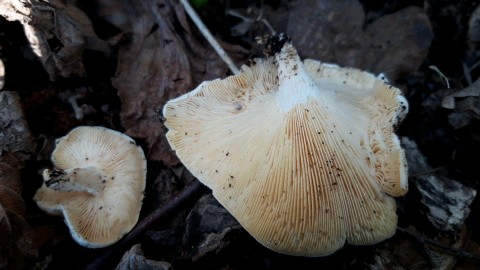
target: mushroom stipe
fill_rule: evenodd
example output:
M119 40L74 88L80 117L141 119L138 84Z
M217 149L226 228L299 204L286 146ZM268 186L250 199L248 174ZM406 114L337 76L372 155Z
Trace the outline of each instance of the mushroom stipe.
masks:
M195 90L169 101L163 109L168 141L184 165L204 184L210 188L217 199L258 242L275 251L286 254L302 256L325 256L337 251L347 242L353 245L370 245L384 240L395 234L397 221L395 197L404 195L408 189L407 169L404 152L394 131L408 111L408 103L399 89L387 84L383 74L377 77L367 72L312 60L301 61L295 49L287 37L280 35L267 39L267 59L255 59L250 66L243 66L239 75L202 83Z

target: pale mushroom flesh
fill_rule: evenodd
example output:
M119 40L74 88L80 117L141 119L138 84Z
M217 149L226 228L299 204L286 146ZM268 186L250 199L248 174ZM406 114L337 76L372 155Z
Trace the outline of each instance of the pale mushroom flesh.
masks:
M163 110L169 143L184 165L204 184L210 188L217 199L241 224L254 238L267 247L281 253L303 256L325 256L341 248L347 242L354 245L374 244L390 237L395 233L397 221L395 197L403 195L408 191L407 168L404 152L394 131L408 111L408 104L400 90L388 84L383 78L353 68L343 68L313 60L302 61L288 40L280 51L265 59L255 59L247 66L243 66L239 75L203 83L193 91L168 102Z
M113 244L132 229L138 220L144 194L146 175L146 160L142 149L129 137L119 132L101 127L94 127L82 126L74 129L64 137L58 139L52 157L52 161L55 167L53 170L44 170L43 175L45 181L41 188L35 193L34 199L42 210L53 215L63 215L71 233L73 239L83 246L91 248L99 248Z

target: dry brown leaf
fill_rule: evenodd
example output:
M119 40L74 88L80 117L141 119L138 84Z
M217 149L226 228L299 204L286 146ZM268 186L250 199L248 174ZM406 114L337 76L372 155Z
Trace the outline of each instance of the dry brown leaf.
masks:
M21 269L29 259L37 257L37 251L34 242L34 238L32 230L25 220L26 209L25 204L21 195L21 188L19 176L15 169L0 161L0 252L0 269Z
M477 79L474 83L467 87L444 96L441 102L441 107L452 110L448 117L448 122L454 129L458 129L464 127L468 125L474 120L480 119L480 79Z
M107 43L98 38L94 32L90 20L83 11L76 7L74 1L46 0L48 1L24 0L0 0L0 15L11 21L19 21L23 24L26 35L35 54L39 57L51 80L55 80L58 75L68 77L73 75L82 76L85 72L82 61L82 52L86 48L107 52L108 48Z
M173 269L170 263L162 261L157 261L146 258L144 255L140 244L136 244L128 251L124 254L121 260L115 269L116 270L128 270L139 269L160 270L171 270Z
M464 224L471 211L472 204L476 198L477 192L474 188L467 186L456 180L450 178L440 171L432 172L432 169L428 163L427 159L418 148L415 142L403 136L402 143L404 147L407 161L409 165L409 177L415 177L414 183L422 197L421 202L428 210L426 216L433 226L441 231L454 231Z
M33 138L30 132L23 112L18 93L9 91L4 91L0 93L0 156L4 151L13 152L33 152L34 147Z
M34 242L33 232L25 220L26 208L23 198L19 173L28 154L33 152L34 146L33 140L27 125L20 101L19 95L15 92L4 91L0 93L0 269L22 269L29 259L36 257L37 251Z
M183 254L184 258L191 258L194 262L209 252L219 252L227 243L224 239L227 233L235 229L241 228L237 220L224 208L217 201L212 194L207 194L198 200L195 206L189 214L186 220L186 226L183 238L183 244L185 247L185 254Z
M458 109L456 102L457 100L461 100L462 98L475 97L475 98L480 97L480 79L477 79L473 84L461 90L455 91L454 92L443 97L441 104L442 108L453 109Z
M165 131L159 116L159 112L167 100L174 98L190 90L204 80L209 80L225 76L227 70L226 66L215 53L208 43L196 35L196 30L188 23L184 10L179 2L167 0L130 2L126 0L121 2L101 1L99 12L105 18L122 30L124 37L129 40L120 46L117 69L113 84L117 89L122 102L121 118L127 134L131 136L145 139L149 150L149 159L162 161L168 165L179 164L178 159L170 148L164 136ZM228 47L227 49L239 51L239 47Z
M320 0L295 1L289 16L287 32L301 55L306 58L318 59L324 62L330 62L345 66L355 67L375 73L385 73L389 79L394 81L400 77L414 72L418 69L427 54L433 35L429 19L425 12L420 7L409 7L392 14L386 15L365 26L365 15L362 5L356 0L342 0L338 1Z
M393 270L422 270L431 269L427 256L425 256L421 245L413 241L407 237L395 237L390 240L376 249L375 254L374 262L370 265L369 269L374 270L382 270L386 269Z

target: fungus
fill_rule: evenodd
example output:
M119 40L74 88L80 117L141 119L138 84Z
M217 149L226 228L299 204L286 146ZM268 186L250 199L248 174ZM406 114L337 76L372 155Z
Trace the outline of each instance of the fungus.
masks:
M131 230L138 220L141 207L146 180L146 160L142 149L129 137L119 132L101 127L92 127L82 126L74 129L68 134L56 141L56 146L51 158L55 167L52 171L47 169L43 171L44 183L41 188L37 190L34 199L41 209L52 215L63 215L74 240L83 246L91 248L105 247L114 243Z
M396 229L397 219L395 197L406 194L408 186L405 156L394 130L407 113L408 105L400 90L387 84L385 78L352 68L345 68L312 60L301 61L295 49L284 35L269 37L267 44L267 59L254 59L254 65L243 66L239 75L202 83L195 90L169 101L163 109L168 141L182 162L200 181L211 189L215 197L258 242L275 251L286 254L302 256L326 256L339 249L347 242L353 245L365 245L377 243L392 236Z

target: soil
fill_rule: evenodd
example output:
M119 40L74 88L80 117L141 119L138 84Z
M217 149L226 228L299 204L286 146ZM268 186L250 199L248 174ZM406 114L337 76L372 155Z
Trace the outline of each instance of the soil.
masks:
M480 114L477 93L459 98L454 109L443 108L440 104L445 97L471 86L479 93L474 83L480 75L478 41L473 41L471 17L479 1L451 0L359 1L364 13L363 31L380 18L413 6L425 14L430 26L418 37L426 46L423 54L421 46L406 48L414 53L405 58L394 53L403 46L393 47L381 58L391 58L389 74L395 78L391 83L403 91L410 105L409 113L397 131L398 135L414 141L432 169L409 177L410 189L408 194L397 199L399 222L399 230L392 238L372 246L346 246L332 255L318 258L308 258L283 255L265 248L237 224L233 218L212 199L202 208L198 201L207 199L211 191L200 185L174 157L160 158L160 151L167 151L166 144L158 139L165 131L160 116L137 110L144 104L156 104L155 112L168 99L195 88L203 80L232 75L189 20L184 14L191 30L185 30L183 17L172 11L171 16L177 16L174 35L178 44L194 62L177 69L152 67L151 74L176 77L190 72L196 75L185 76L173 86L161 85L166 93L160 98L153 97L156 92L145 92L153 101L134 102L125 89L128 84L125 58L125 45L136 37L123 35L108 54L87 48L81 52L84 75L56 76L55 80L32 50L21 23L0 18L0 59L5 65L5 84L2 91L18 92L27 123L36 145L33 153L28 153L21 171L22 197L26 204L25 220L34 232L34 247L37 252L34 257L16 255L23 269L112 269L119 264L122 255L135 244L141 244L142 255L125 255L121 269L143 268L166 269L152 262L165 261L175 269L467 269L480 269L480 234L476 229L480 224L480 201L476 199L464 205L468 215L450 230L441 230L433 224L429 215L431 209L416 181L421 177L433 173L443 181L459 183L465 191L479 190L478 155L480 148ZM147 189L139 224L144 225L135 235L119 244L102 249L86 249L72 240L62 218L47 215L38 208L32 198L42 183L41 170L51 166L49 158L55 139L64 136L72 128L80 125L103 126L127 133L141 145L148 157ZM254 40L268 32L267 24L254 20L262 14L276 30L296 29L285 22L290 12L298 12L296 1L274 0L256 1L252 0L236 1L208 1L196 9L208 28L232 56L239 66L250 58L262 56L262 49ZM99 17L94 1L87 1L79 6L91 19L96 35L102 40L113 40L123 31ZM214 211L213 219L221 220L221 225L206 223L200 217ZM84 117L77 117L69 101L74 95ZM385 67L372 60L372 64L363 68L374 72ZM253 20L247 24L246 20L228 14L233 10ZM213 233L216 238L203 249L199 246ZM355 64L371 61L357 52ZM379 41L393 28L374 37L372 42ZM201 56L194 56L198 50L209 51ZM357 38L349 32L345 41ZM152 212L155 223L146 220ZM434 251L446 262L434 258ZM328 60L351 61L340 57ZM463 99L474 105L461 105ZM114 14L116 9L107 9L109 15ZM51 41L50 48L59 47ZM424 22L420 18L415 28ZM207 66L212 67L212 71L205 71ZM349 4L355 1L338 1Z

